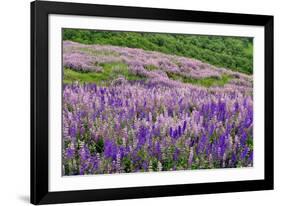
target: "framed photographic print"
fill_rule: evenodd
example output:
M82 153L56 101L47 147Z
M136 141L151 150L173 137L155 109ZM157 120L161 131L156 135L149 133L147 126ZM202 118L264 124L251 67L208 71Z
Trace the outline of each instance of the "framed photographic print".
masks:
M184 195L263 190L273 189L273 16L131 7L36 1L31 3L31 204L43 204Z

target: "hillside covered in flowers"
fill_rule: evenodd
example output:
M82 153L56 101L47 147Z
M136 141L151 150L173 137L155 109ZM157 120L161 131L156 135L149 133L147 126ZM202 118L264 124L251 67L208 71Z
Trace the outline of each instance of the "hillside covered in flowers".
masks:
M249 167L253 165L253 75L214 66L210 64L191 58L155 51L148 51L143 49L109 45L83 44L66 40L63 43L63 148L63 175L76 175L179 170Z

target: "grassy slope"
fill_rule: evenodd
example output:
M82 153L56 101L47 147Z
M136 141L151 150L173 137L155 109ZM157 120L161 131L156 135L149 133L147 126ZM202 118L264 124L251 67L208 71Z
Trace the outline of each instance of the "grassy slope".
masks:
M95 83L101 85L107 85L115 79L120 75L121 75L127 78L126 79L130 81L135 80L140 80L145 78L136 75L129 72L128 66L123 63L118 62L114 63L104 63L99 66L103 66L103 70L100 72L80 72L76 71L66 68L64 68L64 83L71 83L75 81L77 81L83 83Z
M77 81L81 83L95 83L99 85L105 86L109 84L120 75L121 75L130 81L137 80L142 80L146 78L130 73L127 65L123 63L115 62L117 63L104 63L100 65L104 68L100 73L94 72L81 72L75 71L64 67L64 83L68 84ZM221 79L211 77L199 79L195 79L184 77L180 75L172 74L168 74L168 78L175 80L180 81L184 83L189 83L206 87L217 86L222 86L227 83L231 78L225 75L220 78ZM151 67L146 69L151 70Z
M252 74L253 61L252 57L253 51L253 42L251 38L212 36L189 35L175 34L166 34L131 32L116 32L100 31L88 30L68 29L64 29L63 36L63 40L70 40L87 44L106 44L130 47L133 48L141 48L145 50L159 51L165 53L195 58L219 67L223 67L249 74Z
M167 76L171 79L180 81L184 83L190 83L196 85L204 86L205 87L218 86L222 86L229 82L231 78L231 77L226 75L222 75L221 78L209 77L199 79L195 79L188 77L183 76L176 74L172 73Z

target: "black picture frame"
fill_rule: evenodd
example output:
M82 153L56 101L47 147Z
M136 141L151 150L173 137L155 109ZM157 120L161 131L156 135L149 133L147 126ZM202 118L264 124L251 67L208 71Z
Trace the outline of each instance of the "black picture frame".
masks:
M195 11L130 7L86 4L55 2L35 1L31 3L31 183L31 203L36 204L66 203L70 202L93 201L124 199L171 196L235 192L261 190L272 190L274 185L273 176L274 171L273 146L273 16L244 14L226 13ZM49 133L48 129L49 119L48 90L49 86L48 71L48 14L75 15L109 17L162 20L198 22L264 26L265 30L265 48L264 52L265 62L264 66L265 72L264 80L265 82L265 130L264 139L265 143L264 152L265 165L264 170L265 178L262 180L238 181L211 183L189 184L156 186L125 188L70 191L49 192L48 187L48 137Z

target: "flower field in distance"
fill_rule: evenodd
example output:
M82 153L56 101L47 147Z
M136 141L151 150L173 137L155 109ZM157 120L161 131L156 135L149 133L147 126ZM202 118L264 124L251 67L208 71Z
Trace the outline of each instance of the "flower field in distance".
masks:
M78 175L140 172L224 168L253 167L253 76L223 68L218 68L209 64L190 58L139 49L107 45L86 45L70 41L63 41L63 57L64 75L63 98L63 175Z

